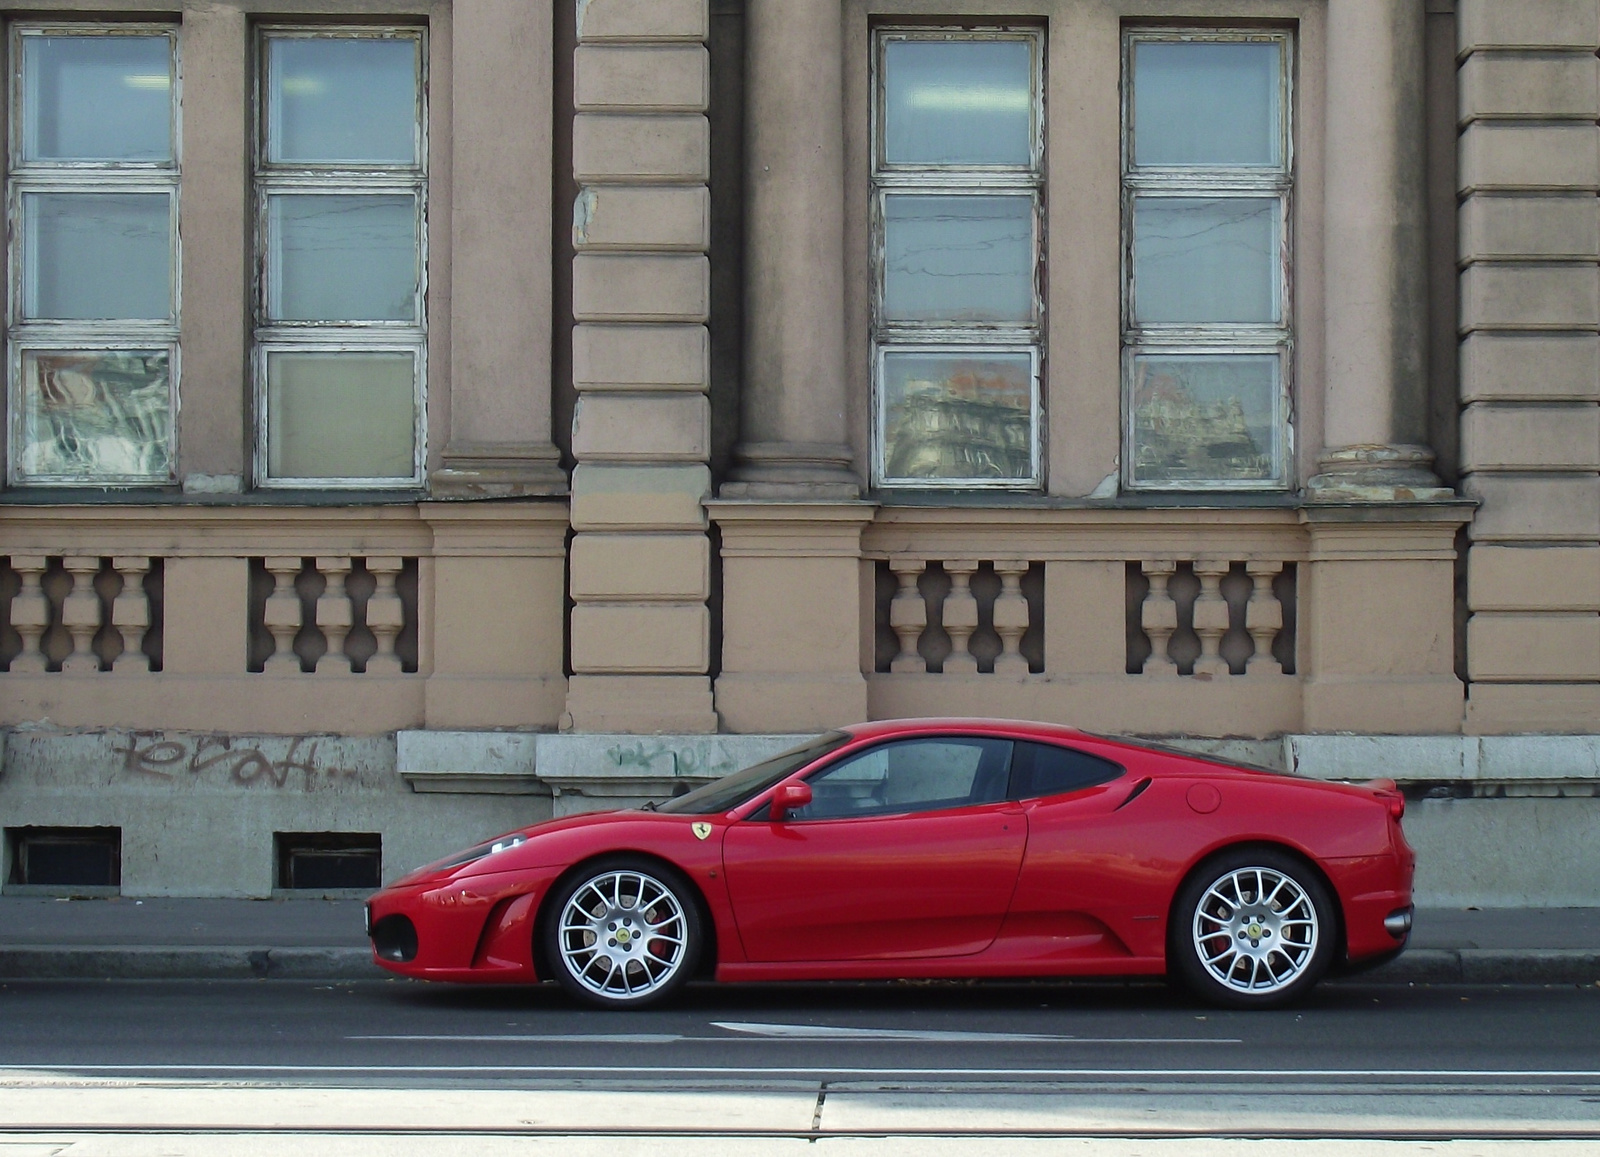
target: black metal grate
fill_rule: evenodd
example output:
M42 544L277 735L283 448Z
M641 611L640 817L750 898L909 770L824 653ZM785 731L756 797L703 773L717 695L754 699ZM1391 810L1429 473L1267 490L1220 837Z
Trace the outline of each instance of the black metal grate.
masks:
M279 888L293 890L377 889L381 881L381 836L376 833L281 833L275 833Z
M119 828L65 828L25 827L7 830L7 839L11 852L7 883L20 886L95 887L120 887L120 850L121 832Z

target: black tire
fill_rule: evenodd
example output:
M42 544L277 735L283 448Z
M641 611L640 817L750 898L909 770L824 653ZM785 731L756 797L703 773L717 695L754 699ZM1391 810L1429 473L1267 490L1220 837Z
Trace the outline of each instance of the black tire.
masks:
M1168 934L1168 976L1202 999L1217 1006L1245 1009L1281 1007L1304 997L1326 974L1335 957L1339 929L1337 904L1320 875L1300 858L1272 848L1245 848L1228 850L1208 860L1192 873L1175 898Z
M643 857L620 855L597 860L559 884L546 908L539 932L543 958L558 983L573 998L593 1006L615 1010L643 1008L671 997L694 975L704 940L695 890L679 871Z

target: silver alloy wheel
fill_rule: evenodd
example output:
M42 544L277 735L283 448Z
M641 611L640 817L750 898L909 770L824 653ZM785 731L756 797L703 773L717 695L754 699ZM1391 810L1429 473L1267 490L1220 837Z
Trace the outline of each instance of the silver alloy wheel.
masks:
M558 932L558 946L567 972L587 990L611 1000L639 999L657 992L675 976L684 962L688 927L681 902L669 887L648 874L630 870L610 870L590 878L575 889L562 910Z
M1192 931L1197 956L1209 974L1228 989L1262 995L1282 990L1302 975L1316 954L1320 931L1317 909L1306 889L1290 876L1274 868L1250 866L1229 870L1208 887L1195 908Z

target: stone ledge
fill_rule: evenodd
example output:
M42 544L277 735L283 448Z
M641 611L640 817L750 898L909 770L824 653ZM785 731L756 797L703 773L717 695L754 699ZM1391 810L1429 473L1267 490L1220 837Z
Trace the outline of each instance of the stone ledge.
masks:
M1600 783L1600 735L1418 736L1335 735L1290 735L1283 738L1285 765L1291 773L1318 779L1339 780L1394 779L1400 782L1457 781L1514 785Z

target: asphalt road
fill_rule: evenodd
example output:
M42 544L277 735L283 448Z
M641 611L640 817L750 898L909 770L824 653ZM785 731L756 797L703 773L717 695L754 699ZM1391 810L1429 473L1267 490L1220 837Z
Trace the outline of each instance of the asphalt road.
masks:
M541 1152L559 1140L568 1152L625 1152L649 1138L656 1154L697 1137L783 1146L890 1138L920 1153L939 1151L940 1139L985 1137L1023 1153L1042 1137L1093 1148L1138 1139L1141 1153L1204 1154L1189 1138L1340 1139L1343 1146L1472 1138L1501 1155L1540 1138L1543 1153L1560 1138L1591 1153L1600 1142L1600 988L1325 985L1302 1008L1242 1014L1195 1007L1161 985L952 985L695 987L673 1007L619 1015L576 1008L553 989L451 988L382 980L328 985L287 982L9 982L0 987L0 1157L45 1153L251 1153L285 1132L319 1138L312 1152L359 1152L377 1137L427 1139L426 1152Z

